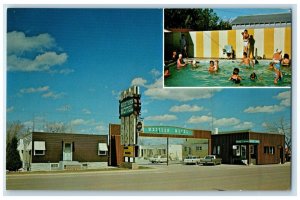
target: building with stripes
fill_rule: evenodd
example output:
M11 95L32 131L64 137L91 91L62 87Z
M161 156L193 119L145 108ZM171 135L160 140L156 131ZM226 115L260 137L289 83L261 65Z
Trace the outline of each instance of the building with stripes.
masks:
M267 15L245 16L236 18L233 22L233 30L201 31L196 31L184 32L185 37L188 45L187 49L189 57L206 58L227 58L227 55L223 52L225 45L230 45L234 51L236 58L242 58L243 50L243 43L242 32L247 28L249 35L253 35L254 41L255 39L254 49L257 49L257 56L266 59L271 59L276 49L281 49L283 54L289 54L292 58L291 51L292 38L291 17L291 13L283 13L285 14ZM181 32L165 32L164 35L165 60L168 60L173 50L180 50L180 36Z

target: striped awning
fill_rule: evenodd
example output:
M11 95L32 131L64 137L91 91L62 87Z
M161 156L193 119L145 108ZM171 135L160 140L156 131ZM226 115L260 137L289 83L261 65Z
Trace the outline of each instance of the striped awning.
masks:
M45 141L34 141L34 150L46 150L45 145Z

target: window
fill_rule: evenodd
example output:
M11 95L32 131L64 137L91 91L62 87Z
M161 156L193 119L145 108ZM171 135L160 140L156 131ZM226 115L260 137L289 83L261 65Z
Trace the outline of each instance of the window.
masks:
M105 143L98 143L98 155L107 155L108 147L107 149L107 144Z
M45 141L34 141L34 155L45 155L45 149L46 151L45 145Z
M266 146L264 148L264 153L267 154L269 153L269 148L270 147Z
M254 154L254 145L250 145L250 154Z
M233 145L232 147L233 151L233 155L236 156L240 156L240 146L238 145Z
M275 154L275 147L273 146L272 145L269 149L269 153L271 154Z
M199 151L201 151L202 150L202 146L196 146L196 150Z
M59 164L57 163L52 163L51 166L51 168L58 168L59 166Z
M265 146L264 149L264 153L267 154L275 154L275 147L273 146Z

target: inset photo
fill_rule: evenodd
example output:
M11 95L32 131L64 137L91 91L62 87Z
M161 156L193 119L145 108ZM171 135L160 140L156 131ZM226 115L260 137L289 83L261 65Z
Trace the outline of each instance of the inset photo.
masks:
M292 82L292 50L291 46L292 42L292 9L256 8L196 8L194 9L164 9L164 87L290 87Z

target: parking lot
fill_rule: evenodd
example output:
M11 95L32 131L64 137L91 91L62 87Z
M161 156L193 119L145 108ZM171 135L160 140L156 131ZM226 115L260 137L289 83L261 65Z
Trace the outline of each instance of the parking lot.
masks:
M104 171L86 172L62 173L40 174L26 174L8 175L6 179L6 190L57 190L61 191L74 190L99 191L97 192L112 191L158 191L162 192L167 191L181 192L186 191L269 191L279 191L288 192L291 188L291 172L290 163L271 165L252 165L248 166L238 165L226 165L224 164L215 166L187 165L172 163L168 165L164 163L156 164L146 163L140 166L149 167L151 169L127 170Z

